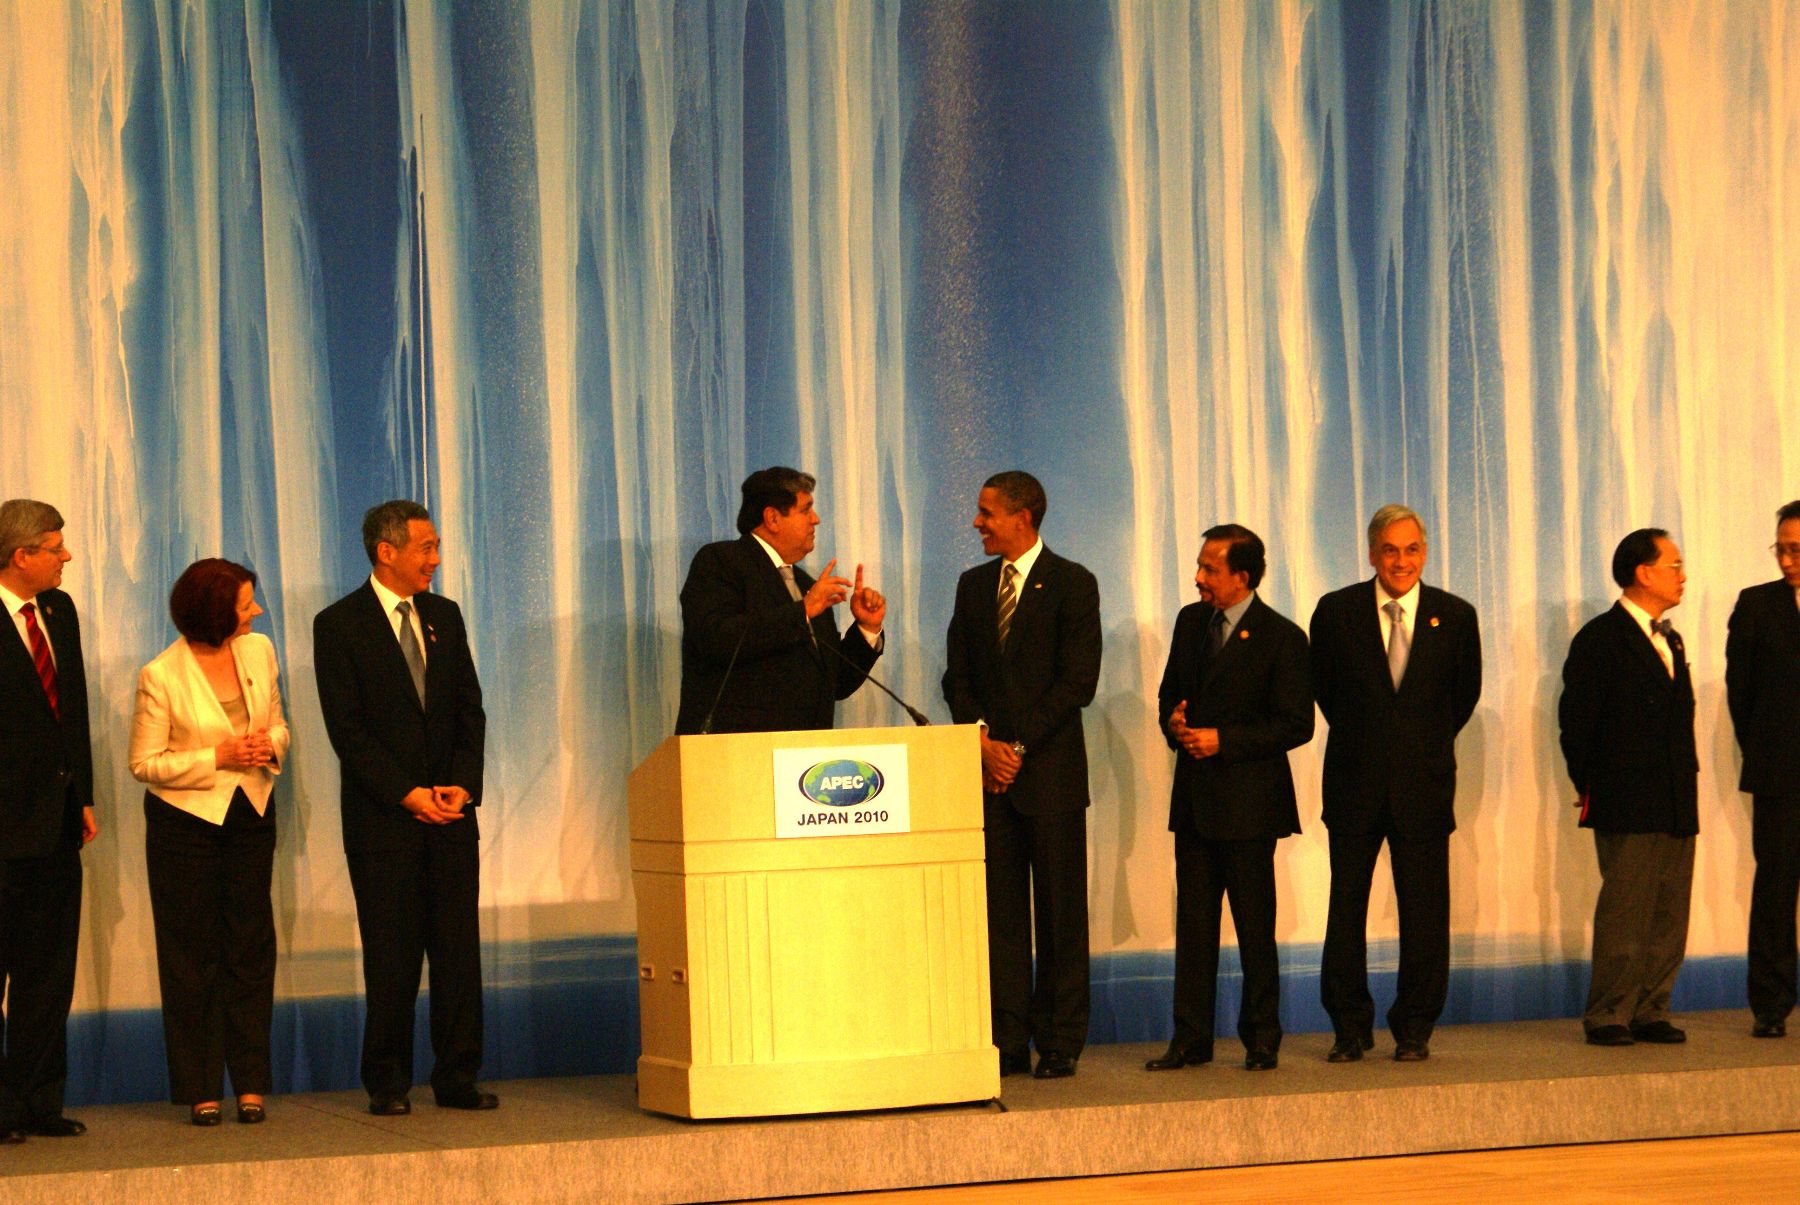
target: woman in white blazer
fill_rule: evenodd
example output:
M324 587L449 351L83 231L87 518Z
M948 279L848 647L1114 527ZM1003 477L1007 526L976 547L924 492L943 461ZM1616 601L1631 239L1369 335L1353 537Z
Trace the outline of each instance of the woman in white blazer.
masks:
M276 832L271 793L290 741L282 710L275 652L269 639L248 629L261 610L254 599L256 577L247 567L211 557L188 566L173 588L169 608L180 637L140 671L128 759L134 777L145 784L146 849L172 1101L188 1105L194 1125L218 1126L226 1071L237 1096L237 1121L254 1124L264 1119L263 1095L271 1090L270 1041L276 944L270 889Z

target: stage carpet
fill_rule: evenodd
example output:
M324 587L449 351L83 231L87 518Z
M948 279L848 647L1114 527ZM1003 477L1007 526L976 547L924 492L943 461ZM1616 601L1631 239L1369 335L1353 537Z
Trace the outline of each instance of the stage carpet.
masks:
M636 1108L630 1076L521 1081L493 1085L503 1099L499 1111L473 1115L434 1108L428 1087L415 1092L411 1117L372 1118L361 1092L271 1097L266 1125L221 1127L204 1131L187 1124L185 1109L141 1103L78 1110L91 1131L79 1140L38 1139L0 1150L0 1196L9 1202L257 1200L530 1201L703 1201L1608 1141L1800 1130L1800 1038L1752 1040L1745 1011L1678 1016L1691 1038L1684 1046L1588 1047L1576 1020L1441 1028L1425 1064L1395 1064L1385 1032L1360 1064L1327 1065L1328 1034L1291 1035L1275 1072L1246 1073L1236 1041L1219 1041L1220 1062L1156 1075L1140 1068L1160 1047L1122 1045L1090 1048L1072 1080L1004 1079L1002 1100L942 1108L699 1124L644 1114Z

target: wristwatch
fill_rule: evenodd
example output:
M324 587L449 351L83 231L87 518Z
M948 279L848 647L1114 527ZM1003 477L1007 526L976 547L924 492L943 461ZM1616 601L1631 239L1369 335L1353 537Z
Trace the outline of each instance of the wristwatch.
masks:
M1022 741L1016 740L1012 742L1010 747L1015 754L1022 759L1026 752L1026 747Z

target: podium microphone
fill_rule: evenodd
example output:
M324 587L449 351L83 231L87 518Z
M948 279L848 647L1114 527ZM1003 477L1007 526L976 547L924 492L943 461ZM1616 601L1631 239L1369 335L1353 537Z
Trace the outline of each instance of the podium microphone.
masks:
M840 651L834 642L821 642L818 647L829 649L834 656L862 674L866 680L894 700L909 716L917 726L930 726L930 721L926 716L902 699L872 674L864 670Z
M749 630L750 625L746 624L734 647L717 692L703 723L699 730L699 735L711 734L713 720Z

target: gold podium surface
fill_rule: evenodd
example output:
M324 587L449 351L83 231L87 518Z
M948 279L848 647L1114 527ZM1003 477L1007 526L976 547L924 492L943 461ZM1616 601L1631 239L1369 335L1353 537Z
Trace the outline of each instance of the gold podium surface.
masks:
M690 1118L764 1116L901 1107L986 1099L998 1095L998 1059L991 1041L979 751L974 725L669 737L631 773L628 788L633 882L637 900L642 1053L638 1063L639 1104L647 1110ZM777 838L775 764L782 751L904 746L911 831Z

